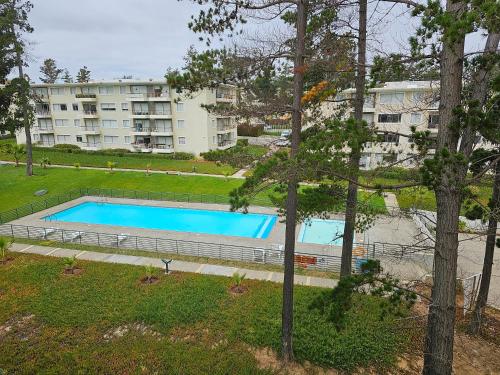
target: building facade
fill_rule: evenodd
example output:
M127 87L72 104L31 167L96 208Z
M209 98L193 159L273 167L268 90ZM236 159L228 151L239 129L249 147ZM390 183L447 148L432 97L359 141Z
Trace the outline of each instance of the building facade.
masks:
M376 129L379 141L366 144L361 158L360 165L362 169L372 169L378 166L396 163L400 166L411 167L416 161L411 157L417 154L411 135L413 126L418 131L429 130L431 138L437 137L439 118L438 110L439 102L439 88L438 83L430 81L404 81L400 82L389 82L380 87L370 89L365 99L363 114L364 120ZM352 98L355 93L355 89L348 89L338 96L336 102L326 104L325 112L333 114L343 100ZM428 153L434 153L432 144ZM350 109L346 112L350 114Z
M223 86L215 90L208 89L186 96L177 93L163 81L146 81L119 80L98 82L53 84L38 84L31 86L35 96L36 122L32 128L32 139L34 144L46 147L51 147L57 144L74 144L85 150L96 150L112 148L127 149L131 151L161 153L186 152L198 155L203 152L216 149L226 149L235 145L237 140L236 122L234 118L215 115L207 112L203 105L213 105L217 103L231 103L236 101L236 90L230 86ZM20 130L17 134L17 143L25 143L25 132Z

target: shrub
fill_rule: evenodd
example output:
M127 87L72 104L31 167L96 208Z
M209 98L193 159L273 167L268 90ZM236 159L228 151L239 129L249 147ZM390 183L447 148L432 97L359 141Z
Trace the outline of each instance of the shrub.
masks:
M80 163L74 163L73 165L76 169L80 169L80 165L81 167Z
M259 157L253 153L247 148L237 144L235 147L225 150L214 150L200 154L204 159L208 161L215 161L218 165L221 163L228 164L236 168L242 168L247 166L251 164Z
M65 149L80 150L80 147L78 145L70 144L57 144L52 147L55 149Z
M45 169L49 166L47 165L51 165L50 159L47 157L42 157L42 158L39 163L42 168Z
M240 146L245 147L249 145L249 140L247 139L241 139L237 140L237 146Z
M77 262L76 257L77 256L71 256L73 257L68 257L64 258L64 262L65 270L66 271L70 273L73 273L76 267Z
M0 237L0 260L4 261L6 257L6 253L10 246L11 246L12 242L11 240L5 237Z
M113 169L116 167L117 163L112 161L108 161L107 164L107 168L109 168L110 172L113 172Z
M237 287L241 287L244 280L246 276L246 274L240 274L237 272L236 272L232 275L233 285Z
M261 125L240 124L237 128L237 132L238 136L246 136L257 137L263 134L264 130L264 129L263 125L262 125Z
M112 149L105 149L101 151L100 152L105 155L122 155L127 153L131 153L131 151L127 149L118 148L114 148Z

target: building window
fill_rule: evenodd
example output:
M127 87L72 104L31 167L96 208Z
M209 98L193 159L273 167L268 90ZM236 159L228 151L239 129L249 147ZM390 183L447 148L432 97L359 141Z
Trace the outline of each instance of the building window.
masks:
M83 142L83 137L81 136L76 136L76 142L81 143Z
M364 107L370 108L374 108L375 104L375 95L373 94L368 94L364 99Z
M78 103L73 103L72 105L73 111L78 111L79 109Z
M185 126L185 121L183 120L177 120L177 128L179 129L183 129Z
M403 92L397 92L395 93L381 93L380 96L380 104L403 104L404 94Z
M115 120L102 120L102 127L105 128L117 128L117 121Z
M412 124L417 124L421 123L422 118L422 114L420 113L411 113L410 122Z
M129 128L130 126L130 120L123 120L122 123L123 128Z
M90 86L86 87L82 87L81 90L82 94L96 94L96 87Z
M126 94L126 86L120 86L120 94Z
M412 95L412 102L415 104L423 104L425 100L425 93L423 92L417 91L419 92L413 92Z
M381 134L378 134L378 138L380 142L389 143L399 143L399 134L389 133L385 133Z
M114 144L118 143L119 136L106 136L105 134L104 139L104 143L110 144Z
M101 110L104 111L114 111L116 110L116 106L115 103L101 103Z
M178 137L178 144L181 145L185 145L186 143L186 137Z
M382 158L383 162L390 163L395 163L397 160L397 154L395 153L387 153L389 154L384 154Z
M124 143L126 144L130 144L131 142L131 137L129 136L124 136Z
M76 87L70 87L70 94L74 95L74 93L75 95L77 90Z
M67 111L67 105L65 104L53 104L53 110L56 111Z
M66 144L71 142L71 136L69 135L57 135L57 141L58 143L62 143Z
M180 102L176 103L176 108L177 112L183 112L184 110L184 104L183 102Z
M80 119L74 119L74 125L75 127L79 127L80 125Z
M401 114L379 114L378 117L378 122L381 123L400 123L401 121Z
M122 111L128 111L128 103L121 103L121 107Z
M50 91L51 95L64 95L65 93L65 89L62 87L58 87L60 88L51 88Z
M100 95L110 95L114 94L114 87L110 86L100 86L98 90Z
M38 119L38 127L42 129L52 129L52 120L48 119Z
M439 122L439 114L429 114L428 124L428 128L433 129L438 128Z
M65 119L55 119L55 126L61 127L68 126L69 126L69 120Z

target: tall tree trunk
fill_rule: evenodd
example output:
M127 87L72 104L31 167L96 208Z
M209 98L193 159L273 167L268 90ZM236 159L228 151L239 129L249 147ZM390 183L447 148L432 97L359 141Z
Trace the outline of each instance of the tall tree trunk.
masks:
M452 159L457 150L459 137L458 132L454 131L452 124L454 117L453 110L461 104L464 49L464 36L452 41L446 38L443 42L441 56L440 99L439 112L440 118L436 153L441 153L442 166L437 177L438 181L434 187L437 207L436 230L436 239L434 257L434 281L432 291L432 303L429 308L428 320L424 354L424 365L423 374L452 374L456 297L456 283L459 215L461 203L461 192L460 185L463 180L463 168L456 165L457 161ZM459 16L465 9L465 5L462 1L447 0L446 9L452 16ZM446 158L446 154L452 157ZM447 149L445 153L440 152Z
M348 185L346 204L345 223L343 237L341 265L341 277L350 276L352 271L352 255L357 207L357 202L359 166L361 155L361 145L359 142L357 146L352 148L349 160L350 178ZM361 126L361 122L363 118L364 94L365 90L366 70L366 46L367 24L367 0L359 0L359 27L356 76L355 83L354 117L358 122L358 126Z
M24 88L20 87L19 90L18 95L26 95L26 97L22 98L23 108L23 118L24 128L26 140L26 176L33 176L33 165L32 148L31 129L31 125L29 121L28 109L27 107L29 98L28 97L28 93L24 93ZM20 44L17 40L14 27L12 27L12 32L16 39L15 45L16 51L16 55L18 71L18 76L20 80L24 80L23 64L21 48Z
M497 162L495 169L495 174L492 198L492 212L489 220L482 274L478 296L469 327L469 333L476 334L479 332L482 322L483 311L486 306L488 298L489 288L491 280L492 269L495 247L496 234L498 223L498 215L500 215L500 162Z
M294 276L294 262L297 204L297 196L298 178L296 168L291 168L289 172L288 193L286 207L286 223L285 246L284 274L283 293L282 320L282 356L284 361L288 362L293 360L292 335L293 329L293 298ZM294 68L293 100L291 151L290 157L293 162L297 156L299 148L301 133L302 109L301 100L303 95L304 85L304 62L306 26L307 22L305 4L305 0L299 0L297 6L296 37L296 46Z

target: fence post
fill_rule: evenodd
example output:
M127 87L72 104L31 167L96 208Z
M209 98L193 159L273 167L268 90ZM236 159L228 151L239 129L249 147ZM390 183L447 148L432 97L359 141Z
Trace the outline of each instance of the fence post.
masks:
M97 234L97 238L98 246L100 246L100 237L98 232Z
M17 220L19 217L18 209L17 208L15 209L16 215Z
M34 212L33 205L30 203L31 211L32 215Z
M61 229L61 237L62 243L66 242L64 240L64 230Z
M29 228L27 225L26 230L27 228L27 233L28 239L30 239L30 235Z
M156 236L155 241L155 247L157 253L158 251L158 239Z
M14 237L13 225L11 223L10 227L11 225L11 235L13 239Z

